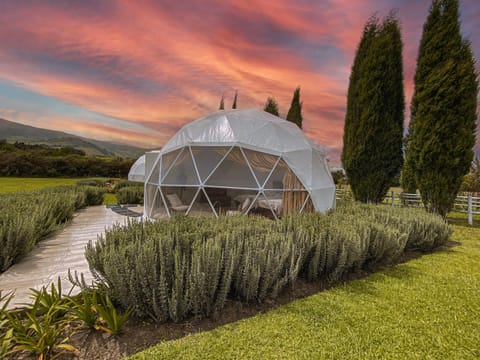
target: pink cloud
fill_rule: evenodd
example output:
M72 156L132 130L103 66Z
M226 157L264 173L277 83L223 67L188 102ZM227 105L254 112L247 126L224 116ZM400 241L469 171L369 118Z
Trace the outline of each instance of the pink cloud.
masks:
M234 92L238 88L240 108L262 107L268 95L278 100L282 114L286 114L294 88L300 84L304 103L304 128L307 135L333 149L341 149L344 112L351 63L366 20L376 10L382 17L393 7L398 6L403 29L405 88L407 105L413 93L413 76L419 40L430 2L402 1L370 1L355 2L344 0L309 2L280 0L273 2L248 0L239 2L214 0L206 4L202 1L167 3L155 1L125 1L110 6L107 2L89 6L85 3L11 2L0 6L0 45L0 78L35 92L81 108L172 135L179 126L217 108L221 95L225 94L228 107ZM155 139L141 140L141 135L125 128L100 123L85 125L89 121L75 121L75 131L140 144L145 141L150 143ZM466 17L469 29L475 29L479 14L478 9ZM45 126L58 126L60 117L45 118ZM467 0L464 5L470 10L477 6L473 0ZM480 52L480 45L476 42L473 47ZM160 146L168 137L158 139Z

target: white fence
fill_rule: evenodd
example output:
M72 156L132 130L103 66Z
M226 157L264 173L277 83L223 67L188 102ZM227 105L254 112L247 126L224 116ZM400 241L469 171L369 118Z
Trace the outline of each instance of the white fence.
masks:
M480 197L475 197L471 195L458 195L455 201L452 211L468 214L468 222L471 226L473 223L473 215L480 215ZM389 204L394 206L424 207L420 194L402 193L398 193L391 191L383 200L383 204ZM337 200L353 200L353 195L350 189L340 188L336 190L336 196Z

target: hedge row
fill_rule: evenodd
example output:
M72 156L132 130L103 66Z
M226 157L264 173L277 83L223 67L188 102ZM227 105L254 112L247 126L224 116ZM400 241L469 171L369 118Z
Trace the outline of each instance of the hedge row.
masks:
M228 298L248 302L254 301L261 302L276 295L299 277L312 281L336 282L352 271L368 268L376 263L390 264L398 260L405 250L429 250L442 244L449 239L451 230L442 219L421 210L392 208L384 206L360 205L346 205L326 215L312 214L289 216L277 222L261 217L243 217L199 218L179 216L167 221L132 223L126 226L117 226L110 230L95 243L91 242L87 246L86 255L90 268L99 284L105 288L113 299L124 308L132 307L137 317L149 317L158 322L172 320L176 322L191 316L207 316L219 312Z
M98 187L84 186L60 186L32 191L0 194L0 272L4 271L31 251L34 246L43 238L57 229L62 224L71 219L75 210L86 206L102 204L104 190Z
M116 186L115 191L118 204L143 204L144 200L144 188L143 184L138 185L138 183L135 185L125 186L118 189Z
M9 144L4 140L0 140L0 176L35 177L86 177L90 176L99 177L113 177L117 178L126 177L135 160L131 159L111 158L92 156L86 156L83 151L69 147L57 148L53 148L42 145L30 145L21 143Z

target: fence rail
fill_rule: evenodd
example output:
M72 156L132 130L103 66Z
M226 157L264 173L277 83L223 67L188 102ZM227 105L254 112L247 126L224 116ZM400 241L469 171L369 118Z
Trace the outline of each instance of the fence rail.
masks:
M468 222L471 226L473 223L473 215L480 215L480 197L476 197L471 195L458 195L455 200L454 205L451 211L468 214ZM400 193L392 191L387 194L382 203L394 206L424 207L420 194L406 193ZM336 191L336 200L342 200L353 201L354 197L350 189L338 188Z

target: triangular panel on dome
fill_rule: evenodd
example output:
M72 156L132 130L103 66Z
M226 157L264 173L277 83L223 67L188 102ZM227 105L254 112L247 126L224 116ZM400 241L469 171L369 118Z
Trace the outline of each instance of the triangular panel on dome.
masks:
M251 207L258 193L258 189L249 189L251 190L239 189L225 188L205 187L204 190L210 202L218 214L226 215L246 214Z
M162 195L161 191L159 187L156 194L155 201L152 207L151 218L160 219L168 218L169 214L165 207L165 200L163 197L163 193Z
M132 166L128 174L128 180L131 181L144 182L145 180L145 155L141 155L135 162Z
M265 191L265 196L269 201L271 206L279 217L281 216L300 213L305 208L309 195L308 191L290 190L284 191Z
M178 213L186 213L190 207L192 202L195 198L200 188L196 187L168 186L167 186L162 186L161 189L165 202L169 209L171 215Z
M335 206L336 201L335 196L335 189L323 188L325 189L313 190L311 192L311 199L315 206L316 211L320 211L321 212L326 211L330 209Z
M243 143L248 143L252 135L257 133L261 127L265 125L265 122L261 121L258 121L258 113L256 112L247 115L246 113L241 114L237 112L233 112L227 115L230 122L230 126L234 132L236 140Z
M260 152L244 148L242 149L259 184L261 188L262 187L273 168L276 164L279 157L271 154Z
M148 183L157 184L159 184L160 168L160 163L161 159L159 157L153 165L153 169L152 167L151 172L148 177L147 180Z
M191 148L196 165L201 179L201 181L205 181L207 178L224 157L230 149L229 147L198 146L192 146Z
M309 148L310 146L304 137L295 136L292 132L291 125L287 122L280 125L274 126L273 131L274 136L279 140L282 145L282 151L292 151Z
M315 149L312 153L312 188L316 189L329 188L334 187L334 182L323 155L318 152Z
M156 219L165 218L169 216L164 206L162 195L157 185L146 184L146 197L147 201L145 203L145 210L146 214L149 218Z
M168 172L165 178L163 179L162 184L169 185L198 185L200 184L191 155L190 151L186 147L175 161Z
M220 114L218 117L206 119L202 122L198 122L192 123L189 127L185 129L192 143L232 143L236 141L235 134L230 125L228 118L224 114Z
M217 216L216 210L214 210L213 205L208 196L203 188L199 188L199 190L192 202L188 211L187 210L187 214L200 216L205 215L213 215Z
M304 186L298 178L285 161L282 158L275 167L265 184L264 188L268 190L305 190Z
M161 166L161 177L162 181L165 178L172 166L175 161L185 149L186 148L181 148L162 155L161 160L162 161Z
M252 133L249 137L245 142L250 145L256 147L275 150L279 153L283 151L284 146L281 140L276 136L272 136L272 134L276 134L276 124L272 122L266 122L265 124L258 128L256 132Z
M296 175L302 182L307 189L311 188L312 180L312 149L303 149L301 150L293 151L285 153L283 157L288 166L294 171Z
M266 197L264 192L259 193L254 205L254 212L263 215L277 219L281 217L282 211L282 199L270 199Z
M206 181L205 186L216 187L247 188L260 188L249 167L243 154L238 147L234 147L224 159L210 177Z
M315 211L315 207L312 201L310 194L309 194L306 199L300 210L300 213L311 213Z

